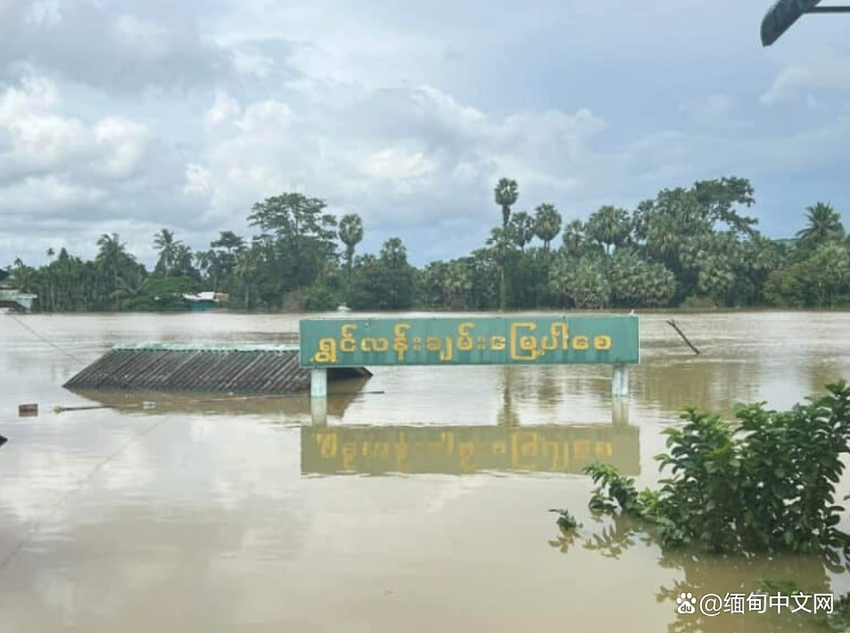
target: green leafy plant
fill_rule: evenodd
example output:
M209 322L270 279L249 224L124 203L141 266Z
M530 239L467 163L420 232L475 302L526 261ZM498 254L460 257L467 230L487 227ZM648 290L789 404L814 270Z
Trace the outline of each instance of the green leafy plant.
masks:
M596 462L584 468L584 473L589 475L596 486L589 504L590 509L596 512L611 512L620 509L624 512L641 514L642 507L638 500L638 492L635 487L633 478L620 475L616 468L612 465Z
M668 451L657 457L661 470L669 473L657 491L637 491L632 478L621 476L613 466L595 463L585 469L597 486L588 505L593 512L619 513L634 516L652 524L663 546L693 545L710 552L736 553L789 551L807 553L848 546L848 536L837 529L843 507L835 503L835 487L844 470L842 455L850 451L850 387L843 381L827 386L827 393L782 413L765 409L764 404L741 406L735 412L737 425L729 425L718 416L687 409L683 415L683 426L666 431Z
M549 511L559 515L556 521L557 525L564 531L574 530L581 527L576 518L568 509L550 509Z

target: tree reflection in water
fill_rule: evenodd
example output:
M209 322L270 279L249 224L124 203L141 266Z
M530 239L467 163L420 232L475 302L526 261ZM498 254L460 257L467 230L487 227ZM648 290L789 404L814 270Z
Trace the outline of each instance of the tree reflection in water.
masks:
M683 593L691 593L698 598L710 593L721 595L761 593L776 595L781 590L786 596L791 586L809 595L834 593L828 574L850 573L850 560L841 552L829 548L817 555L714 555L690 548L662 549L656 534L642 521L627 516L592 513L593 524L590 529L561 529L557 537L549 541L550 546L566 555L576 546L598 553L607 558L618 560L630 549L637 545L657 550L659 554L657 561L661 568L680 572L680 577L669 586L661 585L656 592L656 601L671 604L672 620L668 626L668 633L729 633L733 631L765 631L788 633L795 631L831 630L825 616L802 613L792 613L787 608L780 614L769 607L764 614L750 613L740 614L720 613L718 617L704 616L697 607L695 614L675 614L676 598ZM764 587L766 580L775 587L771 591ZM791 608L797 607L792 598ZM812 600L806 606L811 610Z

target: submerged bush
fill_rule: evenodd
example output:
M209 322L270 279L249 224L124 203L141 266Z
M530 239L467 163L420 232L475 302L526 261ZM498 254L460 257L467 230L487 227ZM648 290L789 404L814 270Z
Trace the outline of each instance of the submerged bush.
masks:
M683 415L684 427L666 430L668 452L657 457L662 471L669 471L670 477L661 480L660 490L637 492L632 478L621 476L613 466L594 464L584 469L598 486L588 505L596 512L618 512L636 516L656 525L662 545L695 545L713 552L795 551L812 552L825 548L848 547L848 536L837 529L843 507L835 503L835 487L844 471L841 455L850 452L850 388L844 381L827 386L827 393L785 412L770 411L761 404L739 407L734 414L739 424L731 427L718 416L706 415L689 408Z

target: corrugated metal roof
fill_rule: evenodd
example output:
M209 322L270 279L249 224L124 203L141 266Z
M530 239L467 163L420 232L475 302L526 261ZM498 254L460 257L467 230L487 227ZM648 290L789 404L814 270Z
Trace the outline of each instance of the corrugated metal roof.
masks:
M194 391L236 393L290 393L309 389L310 382L309 369L299 366L298 345L216 345L143 343L116 347L66 382L64 386L70 389L138 389L166 391ZM371 375L364 369L356 373L363 375Z

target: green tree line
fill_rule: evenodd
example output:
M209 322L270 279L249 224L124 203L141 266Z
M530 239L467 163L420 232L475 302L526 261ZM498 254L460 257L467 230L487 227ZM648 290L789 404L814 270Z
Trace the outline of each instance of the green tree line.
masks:
M761 306L825 308L850 304L850 241L836 209L821 201L806 209L802 228L792 240L772 240L757 231L757 220L744 214L755 202L753 186L747 179L734 177L697 182L689 188L666 189L631 210L605 205L585 219L565 219L553 203L540 203L530 211L515 210L521 198L518 182L503 177L494 188L495 224L483 245L464 256L415 268L409 261L406 247L398 237L388 239L377 254L357 252L366 229L356 213L338 217L328 212L325 201L298 193L286 193L255 203L247 217L256 234L247 238L225 230L204 250L193 250L165 228L153 237L158 259L152 271L139 263L116 234L100 236L95 260L86 261L65 251L48 251L49 263L36 269L17 259L11 268L13 284L21 290L38 294L42 311L184 310L183 293L211 290L230 294L230 308L274 310L328 310L342 304L361 310L457 310Z

